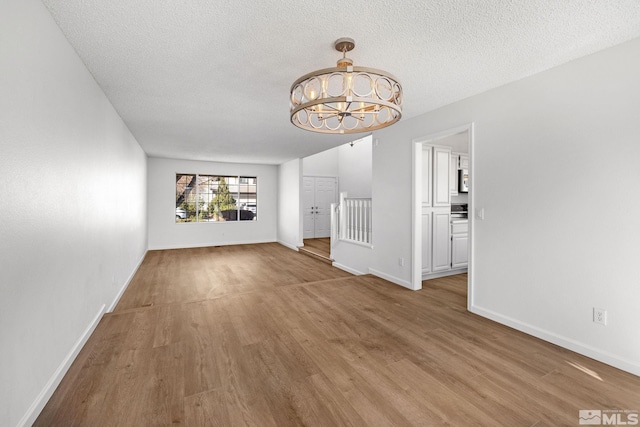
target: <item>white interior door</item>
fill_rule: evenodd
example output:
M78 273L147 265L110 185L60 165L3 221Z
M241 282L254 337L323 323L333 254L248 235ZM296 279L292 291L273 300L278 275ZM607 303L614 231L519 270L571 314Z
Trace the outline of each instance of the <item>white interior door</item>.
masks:
M331 229L331 204L336 202L336 177L303 177L303 238L317 238L330 237Z
M315 178L311 177L303 177L303 189L302 193L303 213L303 238L314 238L315 234Z
M330 237L331 231L331 204L335 203L336 183L336 178L331 178L317 177L315 183L315 203L316 207L315 214L315 238L321 238Z

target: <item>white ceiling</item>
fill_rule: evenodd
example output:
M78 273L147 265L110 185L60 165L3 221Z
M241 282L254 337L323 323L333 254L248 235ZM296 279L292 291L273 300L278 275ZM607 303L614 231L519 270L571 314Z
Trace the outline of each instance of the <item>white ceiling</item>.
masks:
M360 137L317 134L298 129L289 122L289 87L296 78L313 70L334 66L339 56L332 44L339 37L354 37L357 47L349 55L356 65L383 69L398 77L404 88L403 120L640 36L640 0L504 0L466 1L454 0L324 0L320 1L264 0L183 0L42 0L144 150L151 156L200 160L278 164L290 159L310 155Z

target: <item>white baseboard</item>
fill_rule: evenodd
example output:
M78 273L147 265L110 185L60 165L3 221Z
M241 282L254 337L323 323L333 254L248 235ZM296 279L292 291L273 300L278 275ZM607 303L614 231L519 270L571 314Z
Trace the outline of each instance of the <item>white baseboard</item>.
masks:
M471 312L510 327L517 330L562 347L612 366L638 376L640 376L640 365L631 361L621 358L617 356L566 337L533 326L484 308L473 305L469 309Z
M336 262L333 262L332 265L333 266L354 275L363 275L367 273L364 273L344 265Z
M103 304L94 318L90 323L46 384L17 425L17 427L27 427L33 424L47 403L81 350L97 326L102 317L105 312L106 305Z
M409 289L414 290L413 287L411 283L405 280L387 274L376 270L371 268L369 268L369 273L373 275L384 279L391 282Z
M138 270L145 258L148 251L145 252L133 270L128 278L123 285L114 299L112 303L106 311L106 312L111 313L115 308L120 299Z
M278 243L288 248L293 250L298 251L298 247L290 244L283 241L278 240L277 243Z
M214 242L207 243L189 244L180 244L164 246L150 246L147 250L158 250L181 249L200 248L220 246L243 245L257 244L268 243L273 243L277 241L273 240L259 240L257 241L236 241Z

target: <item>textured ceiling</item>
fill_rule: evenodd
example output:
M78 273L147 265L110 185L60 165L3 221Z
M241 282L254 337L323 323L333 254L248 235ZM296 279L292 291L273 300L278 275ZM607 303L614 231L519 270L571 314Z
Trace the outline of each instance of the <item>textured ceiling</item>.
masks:
M357 47L349 55L356 65L383 69L397 76L404 87L404 120L439 107L640 36L640 0L492 0L478 1L444 0L338 0L308 1L274 0L250 1L184 0L43 0L62 30L141 145L150 156L203 160L276 164L313 154L360 137L317 134L298 129L289 122L289 87L296 78L316 69L334 66L339 54L332 49L335 38L354 37Z

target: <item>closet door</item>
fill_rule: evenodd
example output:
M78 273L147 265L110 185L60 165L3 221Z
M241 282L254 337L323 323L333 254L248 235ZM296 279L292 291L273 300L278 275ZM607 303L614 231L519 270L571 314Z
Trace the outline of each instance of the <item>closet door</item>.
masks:
M336 202L336 179L332 177L328 178L322 177L316 177L315 182L315 238L323 238L330 237L331 231L331 204Z
M303 238L315 238L315 177L303 177L302 199L303 207Z
M331 204L336 202L336 177L303 177L303 188L302 192L303 210L303 238L323 238L330 237L331 231Z

